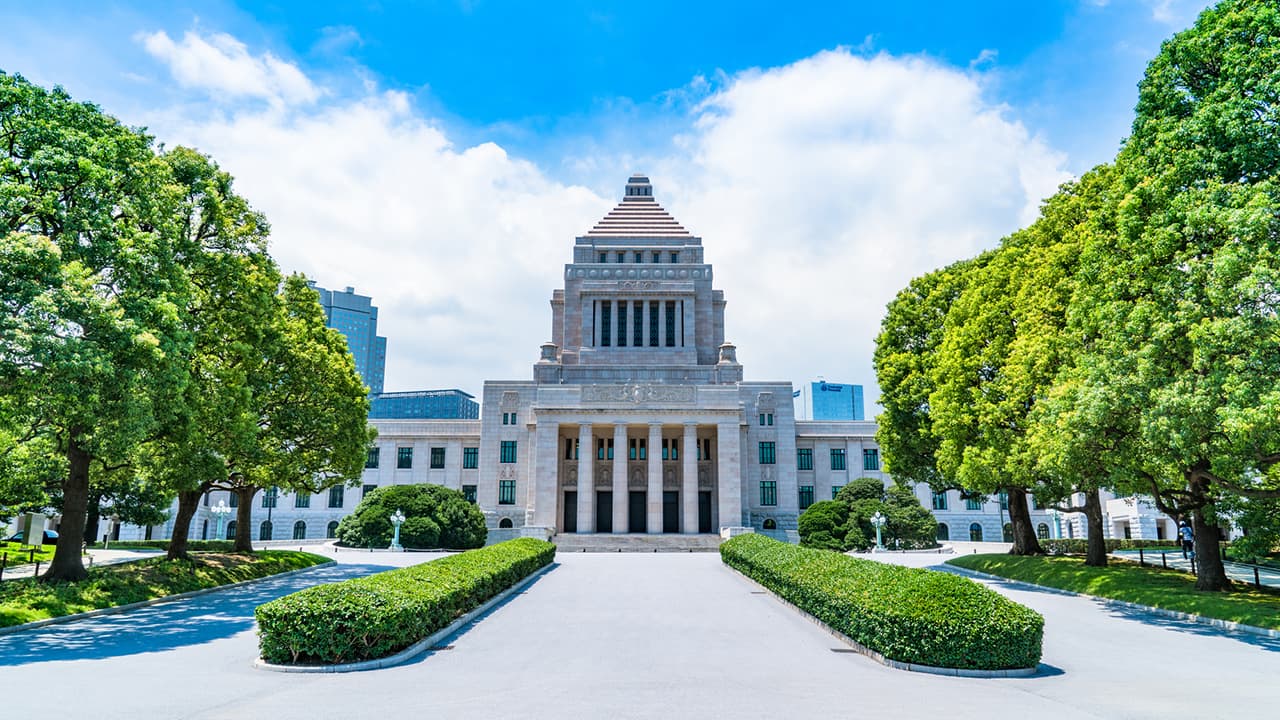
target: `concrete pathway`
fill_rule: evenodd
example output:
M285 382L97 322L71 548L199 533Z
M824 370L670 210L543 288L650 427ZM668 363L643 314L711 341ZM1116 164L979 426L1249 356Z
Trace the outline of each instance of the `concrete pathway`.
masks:
M1013 717L1088 718L1255 717L1273 712L1280 695L1280 642L1229 636L1205 627L1114 610L1086 600L1043 593L1001 590L1047 615L1045 674L1029 679L986 680L939 677L892 670L844 650L844 646L725 567L714 554L563 554L556 568L450 640L452 649L430 653L403 667L343 675L280 675L250 668L256 647L251 610L259 603L304 585L380 569L375 563L407 560L406 555L338 553L341 566L118 616L0 638L0 676L8 712L23 717L46 710L53 683L76 692L59 695L59 707L71 714L107 718L332 718L429 717L610 718ZM937 563L946 557L905 555L906 563ZM9 688L43 688L39 693L11 692Z
M1252 585L1255 581L1254 565L1226 561L1223 565L1227 575L1233 580ZM1257 566L1257 579L1264 587L1280 588L1280 571L1265 567ZM1190 559L1184 559L1180 551L1164 552L1164 561L1168 567L1188 572L1192 571ZM1158 567L1162 565L1161 553L1157 551L1143 551L1146 564ZM1133 562L1139 562L1139 552L1135 550L1120 550L1111 554Z
M164 550L126 550L90 549L83 560L86 567L92 566L108 565L134 561L163 554ZM6 581L16 579L30 577L35 573L36 563L26 563L26 564L8 567L4 571L2 580ZM49 562L44 561L39 564L41 574L48 570Z

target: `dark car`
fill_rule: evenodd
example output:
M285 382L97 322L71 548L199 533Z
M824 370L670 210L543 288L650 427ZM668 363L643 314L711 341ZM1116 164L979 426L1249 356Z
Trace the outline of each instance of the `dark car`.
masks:
M58 533L52 530L44 530L43 535L42 544L47 545L52 545L57 543ZM24 533L20 532L7 539L7 542L16 543L24 543Z

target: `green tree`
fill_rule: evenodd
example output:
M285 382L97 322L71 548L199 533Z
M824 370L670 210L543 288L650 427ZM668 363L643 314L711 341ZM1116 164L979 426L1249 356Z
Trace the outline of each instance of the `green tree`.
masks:
M151 137L127 128L91 104L73 102L63 90L46 91L17 76L0 73L0 273L5 307L0 345L0 383L5 387L7 416L0 421L17 438L50 437L65 458L66 470L62 476L63 530L45 580L76 580L85 576L80 550L86 516L92 462L114 465L127 461L137 444L157 425L186 380L183 359L188 341L178 317L188 298L188 280L175 255L172 210L176 198L167 169L152 150Z
M363 498L352 514L344 518L339 525L338 536L343 544L356 547L388 547L395 531L389 517L397 510L403 511L406 519L401 528L400 539L402 545L411 548L432 548L469 549L483 546L487 536L483 513L458 491L431 484L385 486L375 489Z
M813 502L799 517L798 524L801 545L822 549L827 549L842 552L850 549L853 545L865 542L865 537L847 538L850 532L849 515L849 508L846 503L835 500ZM855 525L852 531L861 533Z

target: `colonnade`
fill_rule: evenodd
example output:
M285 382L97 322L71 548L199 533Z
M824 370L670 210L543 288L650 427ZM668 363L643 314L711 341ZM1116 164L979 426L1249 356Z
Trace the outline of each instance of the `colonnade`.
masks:
M680 347L685 345L685 301L681 299L606 299L592 301L593 325L592 345L596 347Z

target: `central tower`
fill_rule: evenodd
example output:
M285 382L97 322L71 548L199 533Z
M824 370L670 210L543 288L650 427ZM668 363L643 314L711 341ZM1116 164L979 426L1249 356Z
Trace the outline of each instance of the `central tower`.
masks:
M724 344L724 293L712 288L712 267L704 261L702 241L679 224L654 198L652 185L645 175L632 175L627 182L622 200L587 233L575 239L572 262L565 266L564 289L553 291L552 341L545 345L534 375L539 383L591 384L606 382L721 384L741 381L742 374L731 347Z

